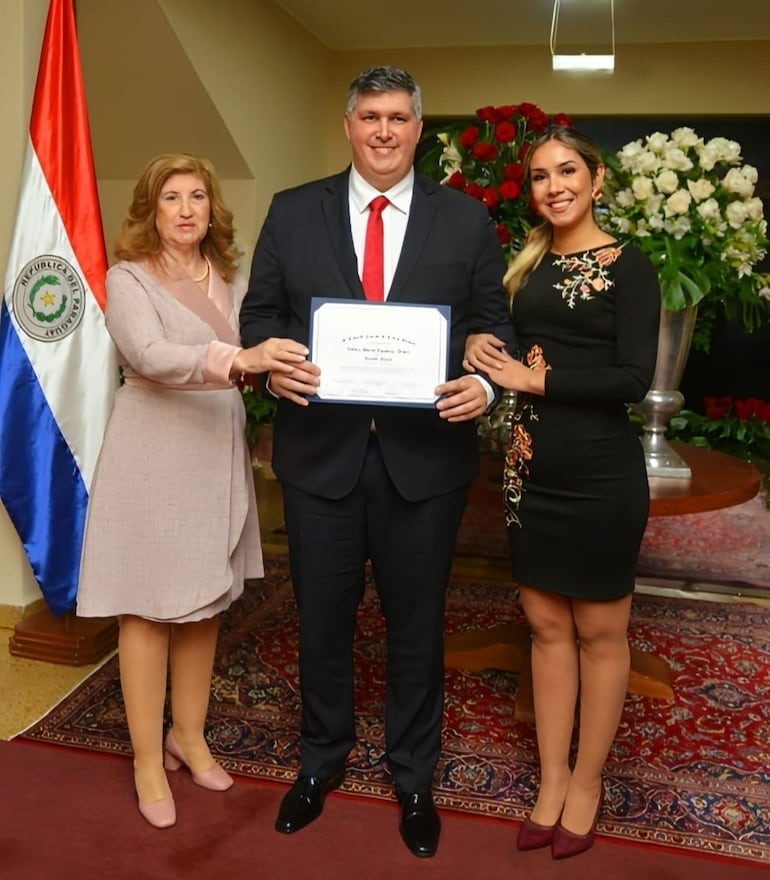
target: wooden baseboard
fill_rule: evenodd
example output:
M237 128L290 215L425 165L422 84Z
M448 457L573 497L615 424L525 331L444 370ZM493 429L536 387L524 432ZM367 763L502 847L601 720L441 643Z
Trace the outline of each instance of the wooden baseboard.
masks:
M80 618L72 613L56 618L45 605L39 610L25 616L15 627L9 642L9 652L15 656L73 666L89 665L98 662L117 648L118 632L118 618Z

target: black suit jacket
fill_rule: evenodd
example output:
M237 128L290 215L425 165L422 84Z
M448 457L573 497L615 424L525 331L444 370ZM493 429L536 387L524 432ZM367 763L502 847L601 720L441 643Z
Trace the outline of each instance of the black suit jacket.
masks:
M281 481L322 497L339 498L351 491L359 475L373 419L382 454L392 480L402 496L413 501L433 497L472 482L478 471L476 423L448 424L432 409L315 403L303 408L281 399L275 421L273 469ZM249 347L275 335L308 343L311 297L364 299L350 228L348 197L348 171L279 193L274 197L254 251L248 290L241 311L242 344ZM417 174L403 247L387 301L450 305L451 319L448 378L463 376L461 363L467 334L471 332L491 332L513 345L513 331L502 285L505 262L487 211L483 203Z

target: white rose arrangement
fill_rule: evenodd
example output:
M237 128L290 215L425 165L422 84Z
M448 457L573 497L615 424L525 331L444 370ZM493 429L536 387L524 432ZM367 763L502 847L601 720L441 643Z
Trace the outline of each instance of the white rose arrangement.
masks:
M728 319L739 319L750 332L770 318L770 276L754 270L767 253L768 241L762 202L754 193L758 177L757 169L743 162L739 143L719 136L705 142L692 128L681 127L668 134L657 132L627 144L613 156L606 157L608 169L606 189L607 214L605 224L612 233L631 240L650 257L657 270L661 286L663 307L675 311L691 305L699 307L693 346L708 351L715 321L721 309Z

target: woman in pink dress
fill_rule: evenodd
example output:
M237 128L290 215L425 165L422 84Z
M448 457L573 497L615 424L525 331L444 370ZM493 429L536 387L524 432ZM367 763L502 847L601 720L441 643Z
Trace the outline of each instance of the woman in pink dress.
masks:
M243 373L288 372L305 359L307 348L291 340L273 338L246 350L239 345L238 314L246 283L237 272L232 215L223 202L213 167L207 160L183 154L165 154L150 160L136 185L115 253L119 261L107 274L106 325L119 351L124 380L116 395L91 490L78 593L78 614L85 617L120 616L119 655L121 683L134 759L134 778L140 812L153 827L166 828L176 822L175 806L165 772L186 765L197 785L225 791L233 781L211 756L204 734L220 614L243 592L244 579L263 575L253 476L245 440L245 413L235 382ZM169 672L171 726L163 740L163 721Z

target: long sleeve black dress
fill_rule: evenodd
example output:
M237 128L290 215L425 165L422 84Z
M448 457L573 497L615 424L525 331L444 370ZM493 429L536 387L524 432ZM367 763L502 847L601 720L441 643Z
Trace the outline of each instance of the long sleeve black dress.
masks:
M640 401L648 390L655 370L661 297L655 271L646 255L631 245L612 244L568 255L548 254L515 296L512 312L514 328L528 366L548 365L544 397L520 395L504 475L505 510L511 549L513 579L518 583L580 599L612 600L633 592L635 566L649 511L649 492L642 447L626 414L626 404Z

